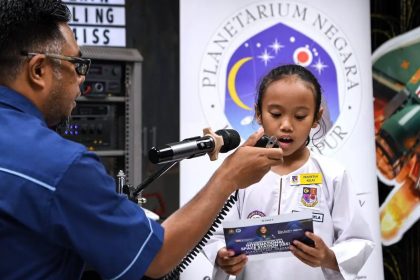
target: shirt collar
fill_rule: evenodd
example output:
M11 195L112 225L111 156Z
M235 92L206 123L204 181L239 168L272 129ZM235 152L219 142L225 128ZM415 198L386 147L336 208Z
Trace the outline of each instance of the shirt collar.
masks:
M37 118L43 121L44 121L44 118L40 110L27 98L21 94L9 88L4 86L0 86L0 105L4 105L3 104L16 109L22 112L32 115Z

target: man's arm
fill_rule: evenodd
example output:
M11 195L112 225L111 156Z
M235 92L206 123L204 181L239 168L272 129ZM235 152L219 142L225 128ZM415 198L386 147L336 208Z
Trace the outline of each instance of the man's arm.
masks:
M150 277L161 277L171 271L182 259L198 242L208 230L228 197L237 189L246 187L257 182L270 170L271 166L281 164L282 160L282 149L273 149L257 148L253 147L259 138L263 135L263 131L258 131L251 136L247 141L232 154L226 158L220 167L216 171L204 187L196 194L194 198L164 221L162 225L165 229L164 239L162 247L147 270L146 275Z

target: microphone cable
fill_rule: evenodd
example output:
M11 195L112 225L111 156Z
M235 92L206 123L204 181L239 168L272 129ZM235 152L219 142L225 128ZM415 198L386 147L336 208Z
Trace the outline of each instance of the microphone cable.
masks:
M228 213L229 211L234 205L238 198L238 190L236 190L234 195L231 195L227 200L219 213L215 219L207 232L202 238L195 246L183 259L178 266L169 273L162 278L162 280L174 280L179 279L180 274L184 271L187 267L200 252L200 251L205 245L216 230L217 226L221 224L222 221Z
M214 233L217 226L221 224L222 221L236 202L238 198L238 194L239 190L236 190L234 195L231 195L225 203L221 210L210 227L208 231L204 236L190 252L183 259L179 265L169 273L162 278L162 280L178 280L180 275L187 267L198 254L205 245L210 238ZM261 147L270 148L274 147L277 148L279 147L277 138L275 136L271 136L263 135L257 142L254 147Z

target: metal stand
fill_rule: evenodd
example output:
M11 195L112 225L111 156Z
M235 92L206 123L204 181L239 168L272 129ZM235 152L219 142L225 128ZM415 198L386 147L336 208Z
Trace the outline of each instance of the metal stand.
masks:
M149 185L155 180L164 174L171 168L176 165L180 161L173 161L175 162L170 162L166 164L160 169L156 172L144 180L142 183L135 187L132 185L126 184L126 176L122 170L120 170L117 176L118 181L117 192L126 194L130 200L136 203L141 204L146 203L146 199L141 196L141 192Z

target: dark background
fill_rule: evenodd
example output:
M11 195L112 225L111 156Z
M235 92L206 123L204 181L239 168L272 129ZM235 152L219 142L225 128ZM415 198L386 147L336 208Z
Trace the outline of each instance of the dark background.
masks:
M143 121L143 179L158 170L159 166L150 163L147 157L148 150L152 147L179 141L179 104L180 100L179 95L179 42L180 38L179 25L179 0L126 0L127 47L138 49L144 58L142 67ZM177 165L146 188L143 195L149 200L144 206L155 212L163 219L179 208L179 166ZM136 185L141 182L132 182Z
M371 38L372 52L385 42L394 37L420 26L420 5L419 1L411 0L385 1L375 0L371 0ZM420 221L418 220L405 234L401 241L391 246L382 246L385 280L403 280L420 279ZM382 204L388 194L393 188L378 181L379 204Z
M147 158L147 151L153 146L179 141L179 36L179 1L173 0L126 0L126 9L127 47L138 49L144 58L142 79L143 91L143 138L144 142L143 153L143 170L144 178L157 170L157 166L150 163ZM398 35L420 26L420 4L418 0L371 0L371 39L372 52L383 43ZM418 239L420 235L420 224L418 221L405 235L403 239L397 244L383 248L385 279L389 280L414 279L420 279L420 243ZM177 166L157 180L145 190L145 196L149 199L145 207L157 213L164 219L179 207L179 170ZM379 183L379 199L381 204L392 188Z

